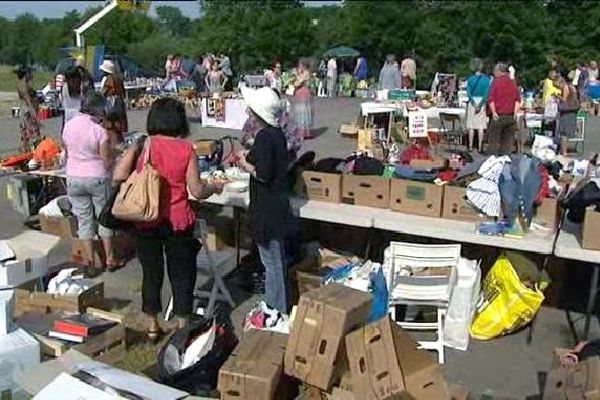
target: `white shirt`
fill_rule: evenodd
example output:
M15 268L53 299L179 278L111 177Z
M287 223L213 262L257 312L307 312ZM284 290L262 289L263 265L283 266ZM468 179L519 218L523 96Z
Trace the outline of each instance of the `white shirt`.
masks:
M337 63L335 59L332 58L328 60L327 67L327 77L331 77L332 78L337 77Z
M516 68L515 70L514 66L510 65L508 68L509 74L509 76L511 80L515 80L516 74Z
M572 85L576 87L578 84L579 77L581 73L581 69L579 68L578 67L575 71L573 80L572 81Z

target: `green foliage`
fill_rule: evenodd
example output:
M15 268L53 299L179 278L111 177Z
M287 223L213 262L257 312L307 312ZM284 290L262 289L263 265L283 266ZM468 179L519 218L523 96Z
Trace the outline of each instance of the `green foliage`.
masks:
M300 57L321 57L328 48L343 45L358 49L368 58L371 76L376 76L387 54L394 54L399 58L412 53L417 61L419 89L428 87L435 72L452 72L462 76L469 74L468 65L471 57L481 57L490 68L496 61L513 61L520 81L527 86L533 86L546 74L548 57L559 55L565 74L579 59L600 59L600 2L587 0L435 1L428 0L376 1L346 0L343 7L308 7L298 0L259 0L243 1L221 0L199 0L203 17L195 21L182 14L178 8L167 6L158 7L156 20L144 14L115 10L85 33L86 44L104 43L110 53L126 53L149 67L160 69L167 54L177 52L193 56L208 53L228 53L236 73L260 71L278 59L286 69L294 66ZM56 20L40 20L31 15L21 15L12 22L0 17L0 62L10 64L29 62L53 67L59 55L57 48L73 44L73 29L100 9L95 7L82 14L73 11Z

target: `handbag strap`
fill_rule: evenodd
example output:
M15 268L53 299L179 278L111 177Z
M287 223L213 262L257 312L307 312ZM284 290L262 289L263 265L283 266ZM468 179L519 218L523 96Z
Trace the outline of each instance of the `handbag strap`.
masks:
M144 144L144 153L143 164L146 165L152 165L151 162L151 138L148 136Z

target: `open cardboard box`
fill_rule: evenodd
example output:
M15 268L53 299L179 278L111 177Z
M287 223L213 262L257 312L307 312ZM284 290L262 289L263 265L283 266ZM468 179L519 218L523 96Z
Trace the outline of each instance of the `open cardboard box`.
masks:
M48 271L48 263L49 255L59 242L60 238L56 236L34 231L27 231L7 241L9 246L15 254L16 260L4 262L0 264L0 285L17 286L31 280L45 276Z
M600 230L600 212L595 211L594 207L588 207L585 213L584 219L582 227L581 238L581 245L584 249L595 250L600 250L600 235L597 234Z
M76 218L72 216L54 217L49 217L43 214L39 214L40 227L42 232L64 238L73 238L77 237L77 229L78 227Z
M363 176L359 175L345 174L343 176L342 185L343 189L342 194L342 203L371 207L381 208L385 209L389 207L390 199L390 180L375 176Z
M432 217L440 217L442 213L442 206L444 187L431 183L413 181L401 179L391 179L390 207L393 211L397 211L406 213Z
M310 171L304 171L298 178L295 187L295 192L298 196L312 200L336 203L340 203L342 195L342 174L337 174L325 173Z

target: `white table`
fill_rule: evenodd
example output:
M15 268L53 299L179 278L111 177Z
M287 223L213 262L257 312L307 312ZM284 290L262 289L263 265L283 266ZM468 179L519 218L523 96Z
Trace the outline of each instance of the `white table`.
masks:
M203 127L214 127L228 129L242 130L243 127L248 117L246 111L247 107L245 103L242 99L224 99L225 113L225 121L218 121L213 117L209 117L207 114L207 106L208 98L203 98L201 102L202 106L201 114Z
M581 226L570 222L565 218L562 226L557 238L554 253L556 257L562 258L568 260L582 261L588 263L593 267L587 306L584 328L584 340L588 339L592 313L593 313L595 305L598 289L598 283L600 276L600 251L583 249L579 240L579 235L581 230ZM567 317L574 333L576 332L567 309Z
M476 227L474 222L469 222L420 216L396 212L389 210L375 210L374 217L374 228L393 232L463 243L468 243L534 253L545 255L551 255L553 251L554 234L548 233L529 233L521 239L475 234Z

